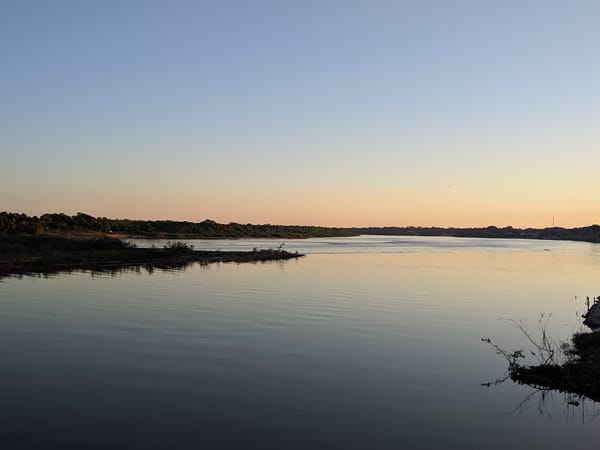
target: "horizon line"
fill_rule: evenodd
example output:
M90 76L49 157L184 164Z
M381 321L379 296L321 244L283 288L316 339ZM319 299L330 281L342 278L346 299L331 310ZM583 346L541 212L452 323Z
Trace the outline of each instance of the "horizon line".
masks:
M512 225L501 226L490 224L483 226L451 226L429 225L367 225L357 226L321 225L302 224L298 223L291 224L287 224L267 222L262 223L242 222L231 221L227 222L221 222L208 218L202 220L176 219L171 219L165 218L161 219L135 218L125 218L102 216L97 216L87 213L79 211L74 214L70 214L62 212L46 212L38 215L21 212L9 211L3 210L0 214L14 214L40 218L45 215L62 214L71 217L79 215L85 215L97 219L155 222L167 221L172 222L179 222L200 223L208 221L224 225L234 224L245 225L257 225L291 227L311 227L326 228L349 229L361 229L370 228L374 229L397 228L418 228L422 229L426 228L449 229L486 229L490 228L503 229L509 228L517 230L538 229L570 229L587 228L596 226L600 226L597 222L587 225L567 227L556 225L544 227L526 226L528 227L516 227Z

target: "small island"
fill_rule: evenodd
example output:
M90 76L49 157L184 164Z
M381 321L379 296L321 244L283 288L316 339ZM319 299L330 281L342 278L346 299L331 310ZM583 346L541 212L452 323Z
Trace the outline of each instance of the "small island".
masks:
M169 243L162 248L139 248L121 239L110 237L71 237L51 235L28 235L24 234L14 235L0 234L0 277L11 275L47 274L77 270L104 271L113 271L129 267L140 266L148 269L161 268L181 268L193 263L206 264L220 262L231 262L238 263L293 259L304 255L283 250L279 248L248 251L196 251L192 246L182 242Z

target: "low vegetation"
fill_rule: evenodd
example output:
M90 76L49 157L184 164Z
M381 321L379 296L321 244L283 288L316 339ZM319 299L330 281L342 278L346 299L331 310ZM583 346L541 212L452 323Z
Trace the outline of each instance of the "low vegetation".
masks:
M215 262L248 262L289 259L304 256L300 254L288 252L281 249L246 251L197 251L190 245L180 242L169 243L163 248L138 248L120 239L104 237L92 238L71 238L60 236L8 235L0 235L0 276L20 274L49 273L76 270L112 270L116 268L139 265L149 268L176 267L197 262L205 264Z

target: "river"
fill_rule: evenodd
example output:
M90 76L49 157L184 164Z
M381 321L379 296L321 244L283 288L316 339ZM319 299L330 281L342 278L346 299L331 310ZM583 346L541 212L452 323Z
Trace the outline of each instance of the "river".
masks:
M191 240L196 249L282 248L307 254L303 259L265 263L192 265L182 270L128 270L109 274L76 272L48 277L7 278L0 280L0 387L3 448L170 449L206 448L211 449L467 449L596 448L599 407L589 400L576 407L566 403L563 394L542 393L510 382L486 385L504 375L507 362L480 338L488 337L505 349L529 348L525 337L507 319L521 320L534 334L540 313L551 314L550 333L557 340L564 340L580 328L585 295L600 295L600 244L554 241L370 236L299 240ZM135 241L139 246L164 245L163 241Z

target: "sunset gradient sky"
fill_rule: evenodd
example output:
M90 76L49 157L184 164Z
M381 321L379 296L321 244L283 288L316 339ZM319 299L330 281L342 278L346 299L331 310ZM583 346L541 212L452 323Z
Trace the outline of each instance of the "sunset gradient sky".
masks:
M47 212L84 212L98 216L178 220L354 226L408 225L467 226L552 226L582 226L600 221L600 1L444 1L37 1L0 1L0 209L37 215Z

